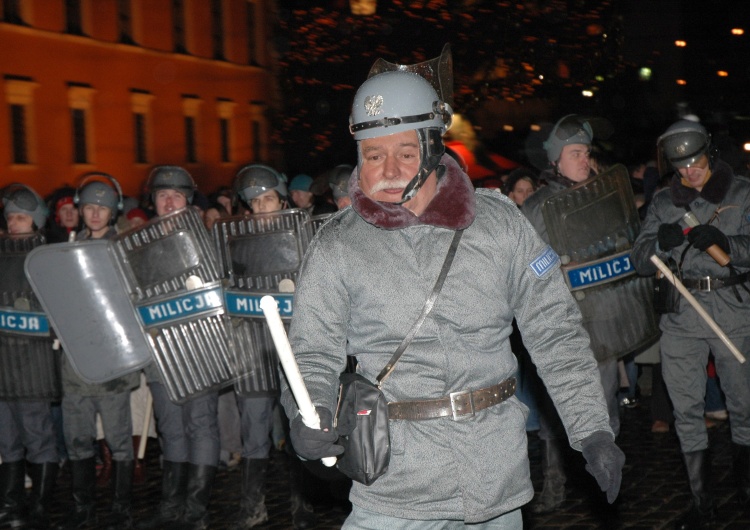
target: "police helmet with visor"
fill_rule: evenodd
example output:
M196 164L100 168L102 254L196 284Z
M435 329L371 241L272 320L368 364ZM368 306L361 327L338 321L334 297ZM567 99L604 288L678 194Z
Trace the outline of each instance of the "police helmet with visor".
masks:
M249 204L253 199L266 192L272 190L276 191L282 200L286 200L287 194L286 178L283 174L268 166L260 164L253 164L243 167L238 173L234 182L234 189L243 201Z
M700 161L704 155L708 155L710 163L711 159L711 137L703 125L695 121L682 119L673 124L657 139L657 145L660 175L664 175L672 170L689 167Z
M46 221L48 214L48 209L43 200L34 190L24 184L16 183L12 183L3 190L2 199L4 214L7 220L8 214L15 213L29 214L37 228L43 227Z
M116 213L123 209L123 198L121 188L119 182L113 177L105 173L90 173L83 176L74 197L74 204L81 206L88 204L94 204L109 208L113 214L113 219ZM108 180L110 185L103 181Z
M169 189L176 190L184 195L188 204L192 203L193 198L196 186L192 177L183 167L166 165L155 167L151 172L148 179L147 188L151 195L152 201L155 201L155 193L160 190Z
M580 144L590 146L592 143L594 134L590 123L584 118L578 115L570 114L560 119L555 125L546 141L543 142L543 147L547 154L548 162L553 163L558 161L564 147L568 145Z

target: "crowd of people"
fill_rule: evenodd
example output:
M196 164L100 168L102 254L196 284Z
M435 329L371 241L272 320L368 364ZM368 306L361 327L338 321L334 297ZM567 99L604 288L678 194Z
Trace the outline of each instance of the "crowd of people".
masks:
M282 376L261 387L251 382L173 402L155 365L96 385L84 380L50 338L0 334L0 355L43 347L61 364L59 381L28 396L3 388L0 397L0 526L48 528L50 504L60 464L66 462L72 480L72 510L59 528L207 528L212 483L220 465L240 465L242 501L237 508L235 528L251 528L274 518L264 503L270 453L276 447L289 451L291 510L295 528L315 528L315 514L303 491L304 460L316 460L341 454L335 422L340 375L355 356L357 372L374 382L410 329L438 275L442 279L398 364L381 388L391 412L388 472L371 484L351 484L352 510L343 528L403 529L456 528L516 529L522 526L521 507L530 502L535 513L552 513L564 503L570 450L581 451L589 471L611 504L618 496L625 456L616 445L620 407L639 406L639 366L650 364L654 433L676 429L693 501L676 528L708 528L719 517L711 495L707 429L712 421L730 419L739 502L750 505L750 363L741 363L688 302L672 293L669 307L653 305L654 256L666 261L742 353L750 353L746 322L750 292L750 182L720 158L705 127L695 120L677 120L655 141L657 160L625 167L611 164L597 149L595 129L587 118L567 114L555 124L543 146L549 164L540 172L523 167L502 176L502 190L475 188L460 157L446 150L443 141L454 111L437 88L407 68L371 75L356 92L349 124L357 146L358 166L339 165L317 179L302 173L289 180L274 167L254 163L239 170L233 187L202 194L187 169L160 165L150 173L147 197L124 198L115 176L92 173L44 199L22 183L8 186L2 195L5 241L45 235L48 243L106 239L187 208L196 208L210 231L217 221L265 215L294 207L311 217L329 215L308 248L300 271L289 338L321 424L316 430L301 420L296 401ZM162 495L157 510L145 520L132 519L131 491L140 474L137 453L145 411L138 394L150 393L161 454ZM543 444L544 486L535 498L529 475L526 430L538 430ZM96 487L108 483L113 490L110 514L96 514ZM458 240L450 270L439 270L447 249ZM262 360L276 373L275 356Z

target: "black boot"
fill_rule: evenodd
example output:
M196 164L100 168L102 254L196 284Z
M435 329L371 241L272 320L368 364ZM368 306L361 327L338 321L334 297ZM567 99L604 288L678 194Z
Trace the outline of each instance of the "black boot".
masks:
M291 500L291 508L293 524L295 530L311 529L316 527L317 523L317 517L314 511L312 504L307 501L304 495L304 485L305 471L302 462L293 454L290 458L290 478Z
M543 514L552 512L559 508L566 499L566 491L565 489L566 477L563 458L559 440L554 439L552 440L543 440L543 472L544 478L543 489L531 507L531 511L536 514Z
M95 509L96 462L94 456L83 460L71 460L70 465L72 480L72 488L74 503L73 511L68 516L57 528L57 530L69 530L91 528L97 528L97 519Z
M241 509L238 517L232 527L233 530L240 530L252 528L268 520L268 513L265 505L266 479L269 461L268 459L243 459L241 464L242 482L242 492Z
M734 443L734 467L736 475L738 494L737 498L740 503L744 505L750 504L750 446L745 446Z
M716 518L716 511L710 491L710 460L707 450L682 453L685 462L692 496L691 507L676 521L675 530L694 530L710 528Z
M183 517L183 524L179 527L182 529L203 530L208 528L208 513L207 509L210 497L211 490L217 469L215 466L188 464L188 470L187 487L185 503L185 509Z
M111 512L113 520L113 524L107 527L110 530L129 530L133 528L133 523L131 511L131 499L133 476L133 470L134 464L133 460L127 460L121 461L113 460L112 464L112 499Z
M49 512L59 470L59 466L57 462L50 462L39 464L28 463L29 475L32 480L32 487L29 505L29 524L31 528L42 530L50 528Z
M182 516L184 507L188 465L187 463L178 463L164 460L162 468L162 488L161 499L157 513L148 519L142 521L135 526L138 530L161 529L173 525L179 526Z
M12 528L18 527L26 524L25 509L25 462L23 461L4 463L0 464L0 527L4 527L8 526Z

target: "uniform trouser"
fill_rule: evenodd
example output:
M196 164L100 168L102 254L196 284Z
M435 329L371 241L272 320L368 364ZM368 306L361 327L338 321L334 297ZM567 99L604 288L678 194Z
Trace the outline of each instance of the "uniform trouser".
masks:
M240 414L242 445L242 457L246 459L265 459L269 457L271 445L271 433L273 426L273 408L276 398L263 396L264 397L245 396L237 394L237 402Z
M619 407L617 395L619 388L619 375L616 358L611 358L597 363L609 415L610 426L616 437L619 433L620 428ZM550 440L564 438L565 432L554 405L545 391L545 396L540 399L540 426L539 437L543 440Z
M82 460L96 456L93 445L97 435L96 414L100 414L105 439L112 454L112 459L118 461L133 460L132 425L130 406L130 390L121 393L98 396L83 396L72 394L66 394L62 401L64 435L69 456L71 460Z
M398 518L376 513L354 505L341 530L459 530L463 529L484 530L523 530L522 511L518 509L481 523L467 524L459 520L415 520Z
M740 364L722 342L717 338L703 338L687 337L666 332L661 337L662 372L674 409L675 425L682 451L687 453L708 448L708 437L704 418L706 381L707 377L706 368L709 351L714 355L716 369L726 398L726 405L730 415L731 440L738 445L750 446L750 362ZM750 353L750 337L730 337L738 348L747 357Z
M18 462L25 459L34 464L39 464L57 462L58 458L56 447L56 436L52 420L50 402L40 400L22 400L20 401L0 401L0 457L4 463Z
M217 466L219 461L220 441L218 422L218 392L213 392L193 398L182 404L176 404L169 400L167 391L163 384L156 382L149 383L153 398L153 406L164 459L176 463L189 463L202 466Z

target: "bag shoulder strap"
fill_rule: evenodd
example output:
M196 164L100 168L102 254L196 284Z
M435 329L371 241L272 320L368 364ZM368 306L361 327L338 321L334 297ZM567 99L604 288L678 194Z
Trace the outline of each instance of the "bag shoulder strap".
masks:
M387 364L377 377L377 382L378 386L390 375L399 359L413 339L431 311L444 283L456 252L463 230L457 230L454 235L439 276L431 293L424 305L421 313Z

